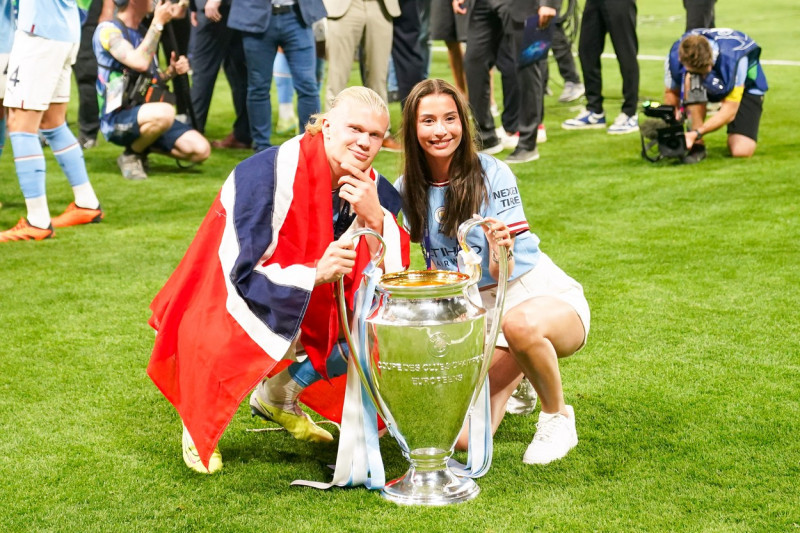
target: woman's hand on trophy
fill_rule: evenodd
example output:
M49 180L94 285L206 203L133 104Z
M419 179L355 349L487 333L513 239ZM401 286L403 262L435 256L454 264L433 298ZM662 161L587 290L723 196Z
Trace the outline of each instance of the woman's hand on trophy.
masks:
M337 281L352 270L355 264L356 254L353 243L349 236L345 234L338 240L330 243L316 267L315 286L323 284Z
M506 246L509 250L513 249L513 244L514 240L509 229L505 223L495 218L488 217L483 219L490 224L480 225L484 232L491 251L495 258L500 246Z

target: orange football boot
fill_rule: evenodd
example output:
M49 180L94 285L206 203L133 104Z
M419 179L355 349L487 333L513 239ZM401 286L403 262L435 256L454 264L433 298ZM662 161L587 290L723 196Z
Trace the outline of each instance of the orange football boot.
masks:
M26 218L21 218L16 226L6 231L0 232L0 242L6 242L28 240L41 240L53 237L54 233L52 225L46 229L37 227L30 225Z
M59 228L77 225L93 223L98 223L104 219L104 213L99 205L96 209L78 207L73 201L67 207L63 213L51 219L53 228Z

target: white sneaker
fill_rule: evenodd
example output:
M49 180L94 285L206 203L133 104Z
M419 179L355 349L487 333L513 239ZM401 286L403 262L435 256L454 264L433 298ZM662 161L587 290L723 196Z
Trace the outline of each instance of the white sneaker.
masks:
M537 130L537 144L539 144L543 143L547 141L547 135L545 125L542 123L540 123Z
M584 109L578 116L572 119L568 119L562 123L562 129L602 129L606 127L606 121L604 113L594 113L588 110Z
M551 414L541 412L537 426L537 430L531 443L528 447L523 457L523 463L528 464L546 464L564 457L578 443L573 406L567 405L566 409L569 415L565 416L559 413Z
M559 102L566 103L574 101L578 99L585 94L585 86L581 83L569 82L565 82L563 90L559 98Z
M607 129L607 133L614 135L633 133L639 131L638 115L636 114L629 116L624 113L620 113L611 126Z
M528 379L524 378L512 394L506 405L506 413L518 415L527 415L532 413L535 409L537 401L537 395L532 385Z

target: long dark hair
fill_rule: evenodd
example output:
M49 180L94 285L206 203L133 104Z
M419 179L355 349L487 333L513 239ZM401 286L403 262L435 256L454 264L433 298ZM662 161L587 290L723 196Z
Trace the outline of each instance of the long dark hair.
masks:
M460 223L479 212L481 207L488 199L483 172L476 147L467 104L459 91L452 84L440 79L427 79L420 82L412 89L405 102L403 112L402 129L404 145L403 184L403 212L413 242L421 242L428 211L427 193L432 181L431 172L425 154L417 138L417 117L420 101L426 96L439 94L450 95L455 102L462 128L462 141L455 151L449 168L450 184L445 196L444 217L441 223L441 232L448 236L455 237Z

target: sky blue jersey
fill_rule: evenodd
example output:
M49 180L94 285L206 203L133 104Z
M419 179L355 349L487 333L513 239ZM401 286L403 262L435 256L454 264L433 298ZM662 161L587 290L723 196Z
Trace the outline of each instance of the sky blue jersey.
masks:
M28 33L52 40L65 42L76 43L80 42L80 18L76 0L24 0L19 3L18 10L19 10L17 28Z
M484 217L492 217L504 222L516 237L514 244L514 268L509 277L509 281L515 279L534 268L540 256L539 238L530 231L525 215L515 176L507 164L485 154L478 154L484 171L488 195L488 203L483 205L479 214ZM440 232L440 223L443 219L445 195L450 182L432 185L428 190L428 199L427 234L430 245L422 245L427 249L433 268L444 270L458 270L457 257L460 247L456 238L446 236ZM482 277L479 288L497 283L489 274L490 254L483 231L479 228L474 228L467 236L467 244L482 257ZM394 183L397 190L402 190L403 176Z

